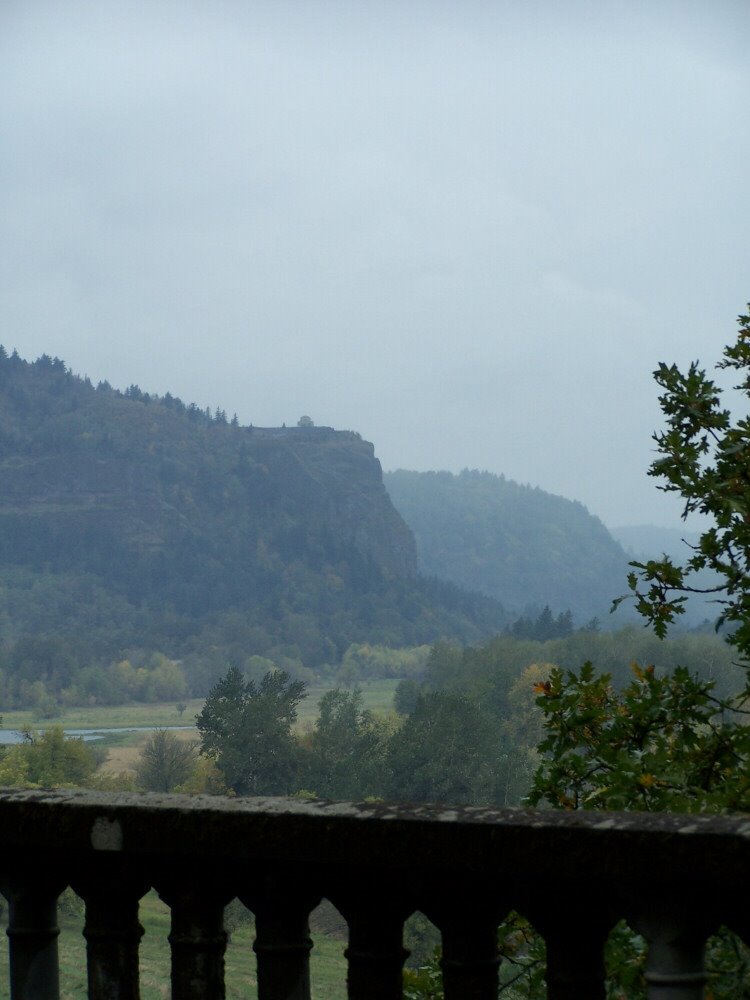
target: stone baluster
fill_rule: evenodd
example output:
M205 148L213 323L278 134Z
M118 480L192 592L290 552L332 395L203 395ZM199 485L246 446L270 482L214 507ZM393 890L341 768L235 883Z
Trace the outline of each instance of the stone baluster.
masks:
M312 947L308 922L309 910L291 905L284 909L266 907L256 913L256 939L253 947L257 957L258 1000L310 1000L309 954Z
M442 956L441 963L445 1000L496 1000L498 989L498 971L501 960L498 949L498 926L507 909L499 903L499 893L489 884L469 884L447 879L441 889L439 901L422 909L442 931Z
M83 874L73 879L73 888L85 901L86 915L83 933L87 943L88 1000L138 1000L140 995L138 950L143 931L139 921L139 901L149 888L148 882L129 864L116 859L102 861L96 866L89 866Z
M310 1000L310 983L309 956L312 946L309 930L309 913L320 900L320 896L306 892L301 876L298 882L291 873L280 875L269 873L249 891L240 894L241 901L254 912L256 920L256 938L253 947L257 957L258 1000Z
M332 900L347 921L349 930L348 946L344 954L348 961L347 978L347 993L349 1000L402 1000L402 966L409 953L403 946L403 922L409 911L408 905L400 900L398 892L390 890L386 876L374 876L372 872L364 874L354 887L350 883L338 889L333 885Z
M647 992L648 1000L702 1000L707 976L704 966L705 938L671 934L664 928L650 939L645 979L648 985Z
M218 881L211 883L189 871L182 880L171 877L168 882L159 881L156 888L160 896L171 909L171 928L169 936L171 951L171 1000L222 1000L225 996L224 961L227 939L223 921L224 908L234 894Z
M14 874L4 878L0 890L9 902L9 921L7 931L10 955L10 1000L59 1000L59 985L57 899L64 886L58 875L43 865L34 865L33 872L25 875L26 865L15 863Z
M606 973L604 959L604 951L609 934L616 919L605 896L592 896L578 885L563 884L556 887L553 899L545 890L535 896L524 908L536 930L544 937L547 955L546 979L548 1000L604 1000Z
M547 951L547 1000L604 1000L606 975L604 963L604 950L609 928L592 927L584 921L576 927L559 924L545 935Z
M713 928L707 906L697 899L669 904L669 892L665 889L662 895L654 898L649 909L631 921L631 926L647 940L649 947L645 974L648 1000L703 1000L707 975L704 965L705 942Z
M745 945L750 946L750 920L745 911L745 899L743 894L738 902L733 906L730 904L722 916L722 922L735 934L742 939Z
M409 954L402 944L403 919L393 915L384 919L382 915L360 914L349 919L349 943L345 953L348 962L347 981L347 995L350 1000L402 1000L402 971L404 962Z
M496 1000L498 989L498 970L500 963L497 944L498 920L482 919L470 913L464 913L455 920L442 924L442 969L445 1000Z

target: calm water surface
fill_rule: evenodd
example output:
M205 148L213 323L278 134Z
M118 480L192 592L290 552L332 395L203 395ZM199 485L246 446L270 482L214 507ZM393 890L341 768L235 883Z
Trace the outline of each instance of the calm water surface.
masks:
M192 726L150 726L146 727L123 727L87 729L64 729L65 735L72 737L81 737L86 741L98 740L110 734L138 732L150 732L157 729L184 730L194 729ZM0 730L0 745L10 745L19 743L23 741L23 732L15 730Z

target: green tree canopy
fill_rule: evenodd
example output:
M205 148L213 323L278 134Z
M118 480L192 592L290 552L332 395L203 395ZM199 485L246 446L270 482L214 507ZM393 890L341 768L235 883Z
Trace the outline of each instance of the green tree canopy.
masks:
M203 709L196 720L201 742L201 753L214 760L224 776L227 786L239 795L279 795L293 791L299 765L299 750L292 731L300 701L306 696L304 682L291 680L284 671L268 671L257 685L253 679L246 680L240 670L233 666L209 693Z
M81 738L66 737L61 726L56 726L39 733L29 730L25 730L23 742L5 749L0 756L0 785L47 788L85 785L92 776L100 761L96 751Z
M724 391L694 362L685 374L674 365L660 364L653 376L664 392L658 399L666 419L666 429L653 435L660 457L653 462L648 474L661 480L660 490L677 493L684 499L683 518L695 512L710 517L712 525L703 532L684 565L676 565L671 558L632 564L636 572L629 574L629 587L635 595L637 608L653 626L658 635L665 636L667 628L683 612L690 592L716 592L720 613L718 625L728 625L728 639L745 661L750 661L750 418L746 411L736 418L723 403ZM726 346L716 369L737 373L734 388L739 394L739 406L745 409L750 401L750 315L740 315L736 343ZM721 581L713 588L695 586L695 574L708 568L718 574Z
M500 765L503 754L502 741L494 719L482 711L476 703L462 696L439 691L420 696L403 726L390 740L388 753L389 795L396 800L420 802L448 802L456 804L476 804L494 801Z
M372 713L362 707L362 693L357 689L350 691L335 689L327 692L320 700L318 717L310 741L309 767L307 783L320 796L332 798L359 798L377 793L382 779L385 738L384 730Z
M598 675L589 662L578 671L553 670L548 681L535 684L545 719L545 737L538 747L545 761L536 773L529 800L534 806L543 801L557 808L662 811L747 811L750 807L750 730L746 725L727 724L721 717L722 703L712 695L713 682L699 680L681 667L659 676L652 665L644 669L634 663L632 682L619 692L613 688L609 674Z

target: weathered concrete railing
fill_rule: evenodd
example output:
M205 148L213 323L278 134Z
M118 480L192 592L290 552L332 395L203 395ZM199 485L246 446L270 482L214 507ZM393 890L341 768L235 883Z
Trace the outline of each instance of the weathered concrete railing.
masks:
M258 987L260 1000L308 1000L308 913L326 896L349 921L348 994L354 1000L395 1000L401 996L402 923L417 908L429 916L442 932L444 989L447 1000L497 1000L497 925L511 908L527 916L547 940L549 998L603 998L602 946L613 924L624 916L649 942L649 995L660 1000L695 1000L703 995L702 943L723 922L747 939L750 862L750 820L646 814L573 813L312 802L283 799L227 800L219 798L75 792L5 792L0 793L0 888L9 901L10 978L12 1000L50 1000L58 996L56 898L68 884L85 900L89 995L97 1000L138 997L139 898L153 885L171 908L172 994L174 1000L223 997L224 905L237 896L256 914Z

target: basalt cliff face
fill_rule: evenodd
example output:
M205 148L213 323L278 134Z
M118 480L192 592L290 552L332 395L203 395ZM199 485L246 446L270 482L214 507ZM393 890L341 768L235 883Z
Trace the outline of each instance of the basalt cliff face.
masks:
M101 631L107 621L132 641L132 629L157 630L160 645L169 618L176 648L211 616L232 611L258 627L255 653L280 644L293 647L299 657L316 662L335 660L351 641L424 642L440 634L477 635L462 610L458 629L443 596L430 595L418 578L415 539L388 497L373 446L355 433L322 427L247 428L169 396L153 397L133 386L123 393L72 375L61 361L44 356L33 363L0 354L0 571L7 590L0 589L0 621L6 620L6 635L38 630L43 617L49 629L69 629L88 616ZM81 593L82 581L98 595L87 612L76 599L67 617L45 614L18 591L46 592L55 608L64 603L64 593Z
M387 578L416 576L416 549L412 534L394 508L382 482L382 472L372 445L355 434L326 428L265 430L214 428L199 431L200 441L174 443L182 452L183 464L153 446L152 435L136 436L125 451L105 432L85 431L73 438L59 435L49 449L29 453L6 452L0 468L0 549L11 561L89 566L94 550L108 549L124 560L166 556L179 539L199 545L206 555L211 549L224 550L226 527L247 558L250 540L260 564L276 556L285 561L300 558L315 565L351 557L381 571ZM214 460L226 450L236 452L234 466Z
M218 557L227 575L237 571L236 562L244 560L243 577L253 566L261 573L298 560L317 569L353 562L358 571L408 579L416 574L416 550L413 536L393 506L383 484L382 471L372 445L353 432L314 427L270 428L239 427L175 400L151 397L133 387L124 394L74 378L60 363L46 359L32 364L5 358L0 379L0 557L9 562L98 569L120 577L134 562L151 577L164 563L191 557L177 551L192 546L206 569Z
M383 483L383 474L372 443L363 440L357 433L324 427L294 428L253 428L245 430L244 452L261 472L256 484L256 500L262 499L263 508L275 519L277 510L298 523L304 521L315 526L318 532L357 552L360 558L377 566L388 577L414 577L417 571L416 545L412 533L395 509Z

